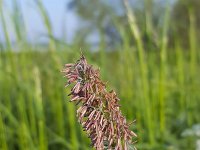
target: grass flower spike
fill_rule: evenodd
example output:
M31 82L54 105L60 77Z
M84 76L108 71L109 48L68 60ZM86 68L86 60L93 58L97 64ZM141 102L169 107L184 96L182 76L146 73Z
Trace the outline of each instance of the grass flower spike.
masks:
M71 93L68 95L72 97L70 101L75 102L78 107L77 114L78 120L88 135L91 140L92 145L95 149L100 150L106 149L113 150L111 149L120 150L128 150L128 145L132 143L133 137L137 137L135 133L129 129L130 124L127 123L125 118L122 114L119 108L119 103L118 105L119 99L116 94L114 90L107 92L105 83L100 80L100 74L98 69L94 69L91 65L88 65L86 60L83 54L80 59L74 64L66 64L62 71L67 79L67 86L72 84Z

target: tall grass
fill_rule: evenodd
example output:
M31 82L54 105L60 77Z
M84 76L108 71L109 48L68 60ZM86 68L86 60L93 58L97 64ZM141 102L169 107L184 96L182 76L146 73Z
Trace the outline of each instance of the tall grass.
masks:
M139 61L140 70L141 78L141 89L139 90L143 91L141 95L141 99L143 99L144 103L144 105L139 106L143 108L142 110L145 114L145 117L147 121L147 126L149 138L150 142L152 143L154 142L152 120L151 107L149 95L149 91L148 74L148 70L146 61L146 57L144 52L144 48L141 37L139 29L137 25L135 16L133 12L129 6L128 2L129 1L125 0L124 3L127 10L127 14L131 30L136 41L137 45ZM150 106L148 107L143 107L145 106Z
M164 24L162 33L161 42L160 59L160 65L159 82L159 96L160 114L160 133L163 134L165 129L166 122L165 115L165 106L166 108L165 101L165 91L167 90L164 84L165 80L166 81L165 77L166 79L167 61L167 46L168 38L167 36L169 24L169 20L170 6L168 5L165 13L164 20Z
M45 26L48 32L47 38L48 36L49 40L49 48L52 52L53 51L56 49L55 45L56 47L53 35L53 31L49 17L46 10L45 9L43 5L42 0L36 0L37 3L35 4L39 7L38 8L39 11Z
M178 38L174 47L167 47L170 11L168 7L165 13L163 29L161 33L159 42L160 44L156 51L147 51L144 46L139 27L134 13L125 0L125 5L130 27L133 35L130 39L126 30L118 23L118 29L124 42L115 51L109 52L104 51L105 43L102 33L101 39L100 52L83 51L90 63L101 65L101 70L104 80L111 82L110 85L120 93L121 103L123 112L129 120L137 119L136 124L132 129L136 131L138 135L138 144L135 146L141 149L191 149L195 143L191 138L182 138L181 133L192 125L200 122L199 115L200 111L198 107L200 105L199 100L200 96L199 92L200 80L198 76L200 72L199 63L199 46L196 39L195 15L190 10L190 25L189 29L190 49L186 51L179 43ZM32 46L28 44L19 44L26 39L26 34L23 35L18 20L13 20L18 39L19 52L15 52L12 47L6 24L4 10L2 1L0 1L0 18L5 40L4 51L0 51L0 149L38 149L42 150L49 149L90 149L90 143L85 134L81 129L76 119L74 106L68 102L67 93L64 88L64 80L59 72L62 67L62 64L76 60L79 53L78 45L74 46L71 51L56 51L56 43L53 37L53 33L50 20L44 7L42 1L38 0L37 6L48 32L49 38L49 47L47 51L34 51ZM149 36L153 30L148 16L146 16ZM129 42L131 40L136 41L136 47L132 46ZM26 51L27 47L29 47L30 51ZM18 9L18 13L22 12ZM191 142L189 146L188 142Z

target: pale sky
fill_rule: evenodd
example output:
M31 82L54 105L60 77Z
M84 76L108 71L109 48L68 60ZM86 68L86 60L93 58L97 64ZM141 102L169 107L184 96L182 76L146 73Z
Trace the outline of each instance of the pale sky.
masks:
M73 38L75 32L77 28L78 23L78 19L75 13L71 12L72 11L67 11L67 3L71 0L42 0L44 6L47 11L50 18L52 27L53 29L54 35L56 38L60 38L63 36L63 32L66 31L67 37L67 41L70 42ZM47 33L46 29L40 15L34 0L16 0L21 3L20 4L22 9L23 15L25 22L26 30L28 35L28 39L31 41L37 42L39 39L39 41L44 40ZM15 35L11 19L10 20L13 9L12 8L12 0L4 0L3 10L4 12L4 18L6 18L6 23L10 37L12 38L12 41L15 41ZM1 24L0 26L0 41L5 41L3 37L2 26Z
M70 43L73 39L74 36L77 29L81 24L81 22L77 15L72 11L68 11L67 8L67 4L72 0L41 0L50 18L52 27L53 28L54 36L57 38L62 38L64 33L67 37L67 39L68 40L64 41ZM27 37L30 42L42 42L47 40L47 34L46 27L45 27L39 11L38 10L36 3L35 5L35 0L16 0L20 4L23 16L25 23L25 30L29 36ZM4 18L6 18L6 25L9 35L10 36L12 41L16 41L15 38L15 32L11 18L13 11L12 2L15 0L3 0L4 4L3 5ZM0 42L5 41L1 22L0 23ZM167 2L164 0L154 0L156 1ZM169 0L170 2L174 2L176 0ZM133 0L136 1L141 1L139 0Z

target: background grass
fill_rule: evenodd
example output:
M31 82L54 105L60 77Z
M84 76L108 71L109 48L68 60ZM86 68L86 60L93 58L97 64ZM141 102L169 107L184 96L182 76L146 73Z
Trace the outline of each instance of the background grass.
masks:
M182 137L184 130L200 122L200 100L200 93L199 92L200 80L199 76L200 72L200 60L199 46L197 42L195 33L196 29L193 12L190 15L189 37L190 48L185 48L176 40L174 46L169 47L167 43L168 39L167 32L169 28L169 22L170 12L168 8L165 13L163 30L159 41L159 47L147 51L141 38L140 30L135 22L135 16L129 5L125 3L128 18L132 36L119 24L116 25L124 42L117 47L114 51L106 51L103 39L98 52L82 49L89 63L100 68L103 81L108 81L109 88L116 90L121 99L122 111L129 121L137 120L131 129L135 131L138 135L138 142L135 146L139 149L167 149L171 150L184 149L195 149L195 136ZM46 27L50 38L48 46L44 48L35 46L28 43L23 32L23 27L15 15L13 22L15 25L15 32L17 33L18 51L14 51L15 47L11 44L7 29L2 7L0 7L1 11L1 21L6 42L1 51L0 60L0 149L6 150L11 149L21 149L19 150L36 149L44 150L51 149L67 149L71 150L84 149L82 150L91 149L90 142L85 133L77 122L74 105L68 102L69 98L67 94L70 90L64 88L65 80L60 72L64 64L76 61L80 56L79 45L59 45L58 41L54 40L50 22L47 14L41 2L42 1L38 1L38 9ZM136 40L136 45L133 45L128 42L130 38ZM20 9L16 9L16 12L21 13ZM18 8L17 2L14 7Z

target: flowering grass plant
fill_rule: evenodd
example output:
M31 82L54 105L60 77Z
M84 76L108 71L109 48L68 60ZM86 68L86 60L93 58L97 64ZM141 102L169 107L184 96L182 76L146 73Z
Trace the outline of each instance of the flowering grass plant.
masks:
M71 102L75 102L78 108L77 113L78 120L88 135L91 140L92 145L95 149L100 150L106 149L127 150L129 145L133 142L133 137L137 137L135 133L129 129L130 124L128 124L125 118L120 111L120 107L118 103L120 99L118 97L114 90L108 91L106 89L106 84L100 80L100 74L98 69L94 69L93 66L88 64L83 54L80 59L74 64L66 64L62 71L67 79L67 86L72 85L71 92L68 96L71 96Z

